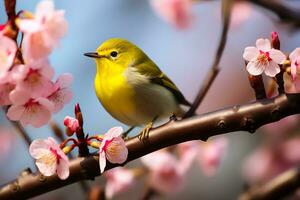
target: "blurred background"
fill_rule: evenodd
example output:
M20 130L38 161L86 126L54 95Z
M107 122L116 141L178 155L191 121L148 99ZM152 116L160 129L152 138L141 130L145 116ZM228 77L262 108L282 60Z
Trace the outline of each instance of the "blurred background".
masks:
M65 10L65 16L68 22L68 33L63 39L59 47L50 55L50 61L56 72L56 77L63 72L71 72L75 78L71 88L74 94L73 100L60 112L53 116L53 120L63 127L63 120L66 115L73 115L73 109L76 102L80 103L85 122L85 131L91 134L96 133L103 133L113 126L122 126L125 130L127 127L111 117L99 103L94 93L93 82L95 71L95 64L93 60L83 56L83 53L93 51L104 41L109 38L116 37L126 38L142 48L156 63L177 85L189 101L193 100L211 64L219 38L221 25L220 5L219 1L197 3L193 6L194 20L192 24L188 29L182 30L172 26L164 21L155 14L147 0L127 0L105 1L94 0L84 1L77 0L69 1L61 1L55 0L56 8ZM257 38L269 38L272 31L279 32L283 51L290 52L300 45L300 32L287 25L278 23L278 20L274 14L251 4L243 3L242 7L234 10L226 48L220 65L221 71L198 110L199 114L238 104L243 104L254 100L253 92L249 85L242 55L245 47L254 45ZM229 139L228 149L223 163L215 176L211 177L205 177L196 163L188 174L188 181L184 190L178 194L165 197L160 197L156 199L196 199L211 200L220 199L227 200L236 199L243 190L245 183L242 173L242 166L246 158L260 143L263 132L260 128L256 134L251 134L244 132L231 133L226 135ZM0 149L0 185L16 178L20 171L28 167L35 169L27 148L20 137L16 133L7 134L3 130L0 134L0 144L5 147ZM50 199L84 199L85 195L80 190L78 184L74 184L35 198L37 200ZM26 128L32 139L53 136L50 128L46 126L37 129L30 126ZM134 189L129 191L116 199L136 199L142 196L144 186L142 182ZM17 5L17 10L28 10L34 12L35 7L39 0L18 0ZM5 23L6 17L2 1L0 7L0 23ZM10 126L3 112L0 115L1 127ZM300 7L300 1L286 1L293 6ZM92 185L103 181L103 177L99 177L93 182L88 183ZM129 165L136 165L140 161L135 161ZM9 141L9 145L5 145L2 141Z

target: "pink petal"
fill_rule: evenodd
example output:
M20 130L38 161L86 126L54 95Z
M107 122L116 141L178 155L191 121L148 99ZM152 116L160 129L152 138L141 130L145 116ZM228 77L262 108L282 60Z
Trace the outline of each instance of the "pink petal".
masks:
M123 139L120 137L116 137L118 138L113 139L113 141L111 141L106 150L106 156L107 160L108 160L112 163L116 163L121 164L125 162L127 158L128 154L128 150Z
M9 108L7 112L7 116L10 120L15 121L16 121L20 120L22 116L25 112L25 108L23 106L19 105L13 105L10 107Z
M48 164L43 162L42 160L38 160L37 159L36 164L39 170L43 175L47 176L51 176L55 174L56 172L57 167L57 163L55 162L51 165Z
M105 152L103 151L101 152L99 152L99 160L100 172L103 173L106 166L106 159Z
M25 35L23 41L23 52L24 58L26 62L29 62L33 60L36 60L47 57L51 52L52 50L52 48L48 46L45 46L45 39L43 34L44 33L39 31L39 32L34 33L29 35Z
M17 49L17 47L14 41L11 39L7 37L0 34L0 74L1 74L9 70L13 63Z
M35 16L40 19L44 18L42 17L47 17L51 16L54 12L54 2L51 0L44 0L42 1L37 5L36 10Z
M272 77L276 77L274 76L280 72L280 68L278 64L273 61L270 61L268 65L266 65L265 72L266 75Z
M297 66L295 64L291 64L291 73L293 81L297 80L296 79L297 71Z
M250 74L255 76L258 75L262 74L265 69L265 66L260 64L261 63L254 61L256 62L249 62L246 67L246 68L249 73Z
M9 97L12 103L12 104L17 105L23 105L30 100L31 97L29 91L25 90L18 89L18 90L16 89L14 90L10 93Z
M60 159L58 164L57 167L57 174L60 179L63 180L67 179L69 176L69 161L64 159Z
M278 64L283 64L286 59L286 55L284 54L279 50L275 49L271 49L269 53L271 59Z
M105 138L106 140L110 140L116 137L120 137L118 136L122 135L123 131L122 127L114 127L110 129L109 129L107 133L105 134Z
M66 89L59 89L49 96L48 99L54 104L54 108L53 112L55 113L61 110L65 104L69 103L72 99L73 95L71 91L72 90Z
M249 3L248 2L238 1L240 2L236 2L233 6L231 21L233 27L236 27L240 25L244 22L249 19L252 14L253 10L253 9Z
M40 98L37 103L32 104L29 109L26 110L26 112L24 112L20 120L20 123L21 121L22 125L26 125L30 124L35 127L37 128L42 126L46 124L50 121L51 117L51 112L49 109L53 108L53 104L46 99L42 98Z
M26 34L30 34L38 31L41 30L41 26L39 22L35 20L31 19L20 19L18 25L19 29Z
M255 47L246 47L244 51L243 58L247 61L252 61L256 60L259 54L259 50Z
M180 160L179 161L179 166L180 170L184 175L189 170L191 166L199 152L199 142L197 141L192 141L188 142L182 143L176 146L179 152L179 156Z
M49 152L49 146L47 142L45 142L47 141L42 139L39 139L35 140L30 144L29 151L30 154L33 158L38 159L43 155L44 155L44 154Z
M296 48L293 52L290 53L289 57L291 61L291 62L295 62L296 60L300 60L300 48Z
M119 167L112 169L105 172L105 174L104 174L107 180L107 182L105 188L105 194L108 199L110 199L116 195L126 191L131 187L133 186L134 182L134 175L132 171L124 168L122 167Z
M65 74L61 74L58 79L57 82L61 89L62 88L66 88L70 86L73 81L73 75L69 73L63 73Z
M263 39L261 38L257 40L256 43L256 47L260 50L264 52L267 52L271 50L271 44L269 40L267 39Z
M158 15L160 16L166 21L174 25L178 28L182 28L183 29L189 27L192 22L193 18L192 9L192 1L190 0L154 0L150 1L151 5Z

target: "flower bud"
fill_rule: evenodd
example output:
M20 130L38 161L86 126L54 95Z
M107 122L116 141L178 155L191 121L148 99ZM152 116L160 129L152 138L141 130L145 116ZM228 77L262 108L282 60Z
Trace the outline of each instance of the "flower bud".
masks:
M272 46L274 49L278 49L279 51L280 47L280 43L279 36L277 32L272 32L271 35L271 42Z

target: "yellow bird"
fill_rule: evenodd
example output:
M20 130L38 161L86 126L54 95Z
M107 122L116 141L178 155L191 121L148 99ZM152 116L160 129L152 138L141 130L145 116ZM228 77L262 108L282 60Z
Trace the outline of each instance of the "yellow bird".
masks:
M112 38L101 44L95 52L89 53L85 53L84 55L95 59L97 67L94 84L96 94L103 107L116 119L127 125L132 126L131 130L134 126L146 125L141 135L146 137L153 124L154 120L169 117L174 114L180 117L184 112L180 105L190 105L176 86L157 66L139 47L124 39L116 38Z

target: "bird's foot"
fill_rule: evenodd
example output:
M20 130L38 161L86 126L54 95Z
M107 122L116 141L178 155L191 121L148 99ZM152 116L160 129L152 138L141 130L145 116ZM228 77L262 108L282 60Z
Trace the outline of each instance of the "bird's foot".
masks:
M172 121L177 121L178 119L174 113L169 117L169 121L171 122Z
M150 131L153 127L153 122L149 122L143 129L139 135L138 136L139 140L145 143L148 139L149 137L149 133Z

